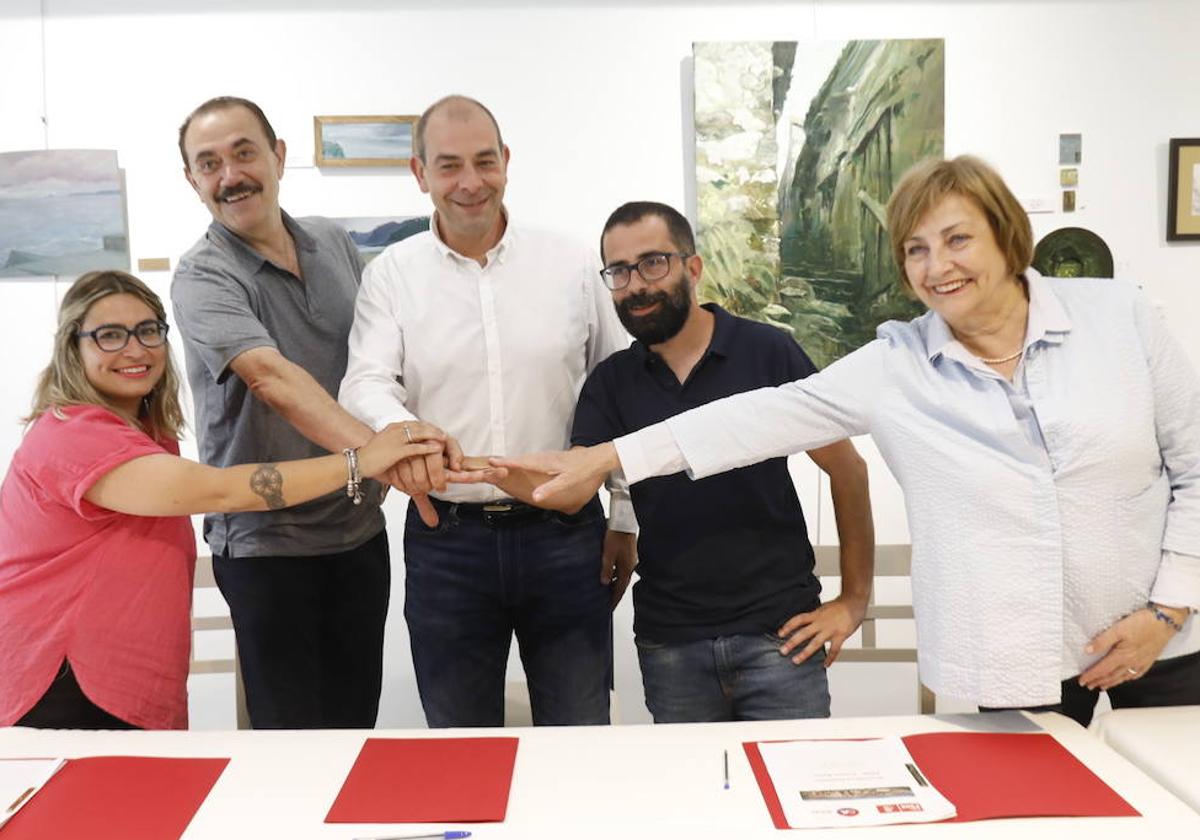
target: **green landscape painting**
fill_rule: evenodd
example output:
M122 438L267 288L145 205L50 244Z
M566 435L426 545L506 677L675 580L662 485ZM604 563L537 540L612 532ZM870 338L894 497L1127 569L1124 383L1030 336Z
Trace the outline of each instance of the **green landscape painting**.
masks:
M700 299L718 303L733 313L769 323L791 333L820 368L873 339L877 324L890 319L911 319L924 309L900 290L885 226L884 209L893 187L907 168L922 158L944 155L944 44L939 39L824 42L711 42L694 44L695 109L698 248L706 263Z

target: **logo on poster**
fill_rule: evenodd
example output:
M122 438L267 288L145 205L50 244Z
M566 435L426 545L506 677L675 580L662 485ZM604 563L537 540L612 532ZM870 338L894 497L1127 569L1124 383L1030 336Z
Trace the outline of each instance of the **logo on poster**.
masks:
M876 806L880 813L888 813L919 812L924 810L920 803L912 802L914 803L903 803L881 804Z
M859 815L859 811L855 808L849 807L842 807L837 810L837 813L842 816L853 817Z

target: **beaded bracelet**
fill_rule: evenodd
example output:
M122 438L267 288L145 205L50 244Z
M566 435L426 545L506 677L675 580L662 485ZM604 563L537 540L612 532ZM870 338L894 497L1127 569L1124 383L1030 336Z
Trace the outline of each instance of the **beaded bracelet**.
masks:
M1181 632L1183 629L1183 625L1165 612L1154 602L1147 602L1146 608L1151 610L1156 619L1165 623L1176 632Z
M363 496L360 489L361 479L359 471L356 448L347 448L342 450L347 462L347 476L346 493L356 506L362 504Z

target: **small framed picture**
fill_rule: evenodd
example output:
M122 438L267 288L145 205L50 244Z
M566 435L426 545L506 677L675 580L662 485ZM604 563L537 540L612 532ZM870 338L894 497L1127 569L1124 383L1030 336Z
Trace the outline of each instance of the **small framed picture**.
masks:
M1200 240L1200 138L1184 139L1175 138L1169 141L1168 182L1167 241Z
M348 166L393 167L407 166L413 154L414 131L418 116L314 116L314 131L315 164L320 167L344 167Z
M1062 210L1064 213L1069 212L1075 212L1076 208L1076 190L1064 190L1062 194Z
M1077 133L1059 135L1059 164L1065 166L1079 165L1082 161L1082 135Z
M1078 185L1078 168L1065 168L1060 170L1060 186L1065 187L1073 187Z

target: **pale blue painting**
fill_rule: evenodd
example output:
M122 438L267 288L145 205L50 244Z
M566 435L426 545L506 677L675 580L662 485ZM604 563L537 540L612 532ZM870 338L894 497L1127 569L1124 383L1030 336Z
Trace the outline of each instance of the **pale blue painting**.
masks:
M383 251L388 246L418 233L430 230L430 216L394 216L390 217L343 217L331 219L345 229L366 263Z
M374 160L405 159L412 157L412 124L408 122L382 122L348 122L344 123L326 122L321 125L322 153L325 158L333 160L370 159Z
M115 150L54 150L0 153L0 277L75 276L95 269L130 269L124 195Z

